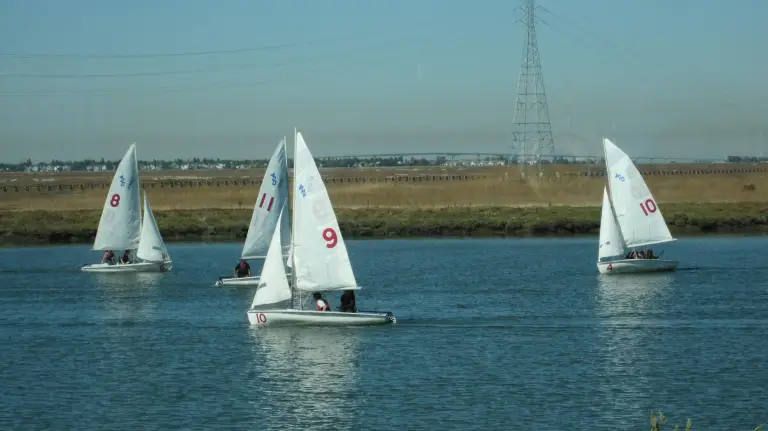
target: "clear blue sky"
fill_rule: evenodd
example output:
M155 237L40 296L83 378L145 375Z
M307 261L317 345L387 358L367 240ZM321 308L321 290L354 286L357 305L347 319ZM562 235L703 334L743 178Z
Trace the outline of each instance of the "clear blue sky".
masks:
M345 0L187 0L169 1L3 0L0 4L0 161L96 158L118 159L131 142L137 141L140 159L187 157L268 157L278 140L298 126L315 155L386 153L401 151L509 151L523 33L515 0ZM768 154L768 27L768 2L761 0L540 0L539 44L557 154L601 154L600 136L607 135L633 155L722 157L728 154ZM234 50L238 52L198 55L162 55Z

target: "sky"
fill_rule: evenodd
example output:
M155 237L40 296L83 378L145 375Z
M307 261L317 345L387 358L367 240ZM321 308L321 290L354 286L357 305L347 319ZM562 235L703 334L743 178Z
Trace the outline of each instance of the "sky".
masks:
M250 159L270 157L278 141L298 127L315 156L382 154L402 152L512 152L513 121L524 34L519 1L509 0L322 0L181 0L124 2L97 0L3 0L0 4L0 161L101 158L118 160L133 141L142 160L202 157ZM600 155L603 135L636 157L709 158L730 155L768 155L768 26L768 2L761 0L539 0L537 34L556 155Z

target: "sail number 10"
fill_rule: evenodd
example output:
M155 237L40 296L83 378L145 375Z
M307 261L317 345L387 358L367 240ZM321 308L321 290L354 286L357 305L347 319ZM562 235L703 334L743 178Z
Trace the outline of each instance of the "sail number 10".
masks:
M647 216L656 212L658 208L654 201L655 200L648 198L644 203L642 202L641 201L640 206L645 215L646 216Z

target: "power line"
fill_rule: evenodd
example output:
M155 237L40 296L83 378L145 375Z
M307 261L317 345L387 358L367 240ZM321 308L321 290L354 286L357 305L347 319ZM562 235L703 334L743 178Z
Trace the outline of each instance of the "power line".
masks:
M300 62L305 58L295 57L293 59L280 61L274 64L256 63L250 63L236 67L226 68L216 68L188 69L165 71L134 72L118 73L89 73L79 74L57 73L0 73L0 78L24 78L47 79L118 78L129 77L142 77L163 76L186 75L226 72L233 72L284 66ZM367 49L390 46L399 41L389 41L382 43L359 46L354 49ZM314 58L327 58L328 54L323 54Z
M0 57L19 58L27 59L38 58L62 58L85 59L129 59L152 58L183 57L196 56L219 55L264 51L292 48L315 44L319 42L316 41L312 42L305 42L284 44L268 45L248 48L221 50L186 52L143 54L82 54L60 53L0 53Z
M0 92L0 98L7 97L53 97L77 95L84 96L103 96L112 95L141 96L170 93L190 93L217 90L250 88L272 83L286 75L277 72L277 76L263 77L252 81L209 84L202 86L188 87L170 86L158 86L150 87L142 86L140 90L135 90L128 88L112 87L92 89L78 89L58 91L14 91ZM348 56L343 59L352 61L334 62L326 65L327 67L348 66L373 60L384 61L390 61L389 56L379 55L373 59ZM311 75L321 71L325 68L319 62L317 64L301 69ZM315 58L324 60L329 58L326 54ZM291 65L289 61L283 65ZM393 42L388 45L395 45Z
M163 58L204 56L236 54L287 49L305 46L317 45L323 43L345 39L356 39L360 36L359 31L355 33L349 33L329 38L310 41L265 45L245 48L179 52L163 53L110 54L106 53L81 54L67 53L22 53L10 52L0 53L0 57L20 59L64 58L75 59L140 59ZM422 28L422 23L429 22L428 18L414 23L418 28ZM390 28L383 32L390 35L395 29Z
M590 30L587 26L582 25L561 13L557 13L547 8L539 7L549 15L568 25L582 34L588 36L603 45L603 48L612 48L612 53L614 57L619 56L632 65L639 68L645 68L652 67L656 75L654 79L658 79L658 72L668 69L669 65L661 62L656 59L645 59L641 61L637 59L638 56L633 54L631 49L617 44L610 39L602 36L598 33ZM701 76L703 71L699 65L692 64L687 66L685 73L690 77L692 75L697 75ZM713 88L709 90L712 91L719 97L726 100L732 96L718 88ZM731 103L730 107L747 111L750 109ZM557 25L552 27L557 29Z

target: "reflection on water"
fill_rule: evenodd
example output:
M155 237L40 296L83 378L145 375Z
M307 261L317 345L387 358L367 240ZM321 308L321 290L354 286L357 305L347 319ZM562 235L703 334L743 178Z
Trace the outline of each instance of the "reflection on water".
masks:
M76 271L91 252L84 246L0 251L0 428L15 430L57 429L266 430L278 429L381 430L541 430L646 429L649 408L661 408L674 419L692 417L702 429L752 429L767 419L765 343L768 332L768 272L764 268L766 239L688 239L670 244L668 253L684 257L687 269L672 273L597 277L594 268L594 239L350 241L348 247L363 293L365 309L393 309L401 322L386 328L296 328L251 330L245 315L255 290L211 288L214 276L231 273L233 263L225 256L238 256L243 244L173 244L171 253L180 264L167 274L99 275Z
M164 274L160 273L142 273L112 274L94 273L88 275L93 276L95 284L101 294L101 302L104 306L104 316L108 320L119 320L142 321L147 322L151 320L157 304L153 288L158 286Z
M597 315L601 317L597 335L603 346L603 375L623 376L619 385L614 381L605 381L600 391L605 398L604 402L614 407L630 405L631 410L642 411L646 407L637 401L652 389L651 378L646 371L649 362L644 359L648 354L648 344L654 342L652 329L648 329L643 323L649 320L663 319L663 310L659 310L659 304L663 304L674 279L674 273L659 273L634 275L610 276L602 275L597 277L598 281Z
M130 273L120 274L92 273L95 279L97 287L104 288L123 288L127 287L134 288L150 288L158 285L160 280L166 275L162 273Z
M355 403L359 398L353 393L358 379L357 369L360 328L262 328L250 327L253 353L253 363L255 379L252 384L262 386L262 400L269 399L269 404L254 406L263 412L263 420L267 426L262 428L285 427L292 429L342 429L338 420L357 411ZM290 423L286 423L286 418L290 418Z
M619 276L613 275L608 276L604 275L597 276L599 316L611 318L606 323L611 324L625 322L632 322L634 318L653 314L656 305L662 303L672 285L675 275L674 273L659 273L653 274L623 275Z

